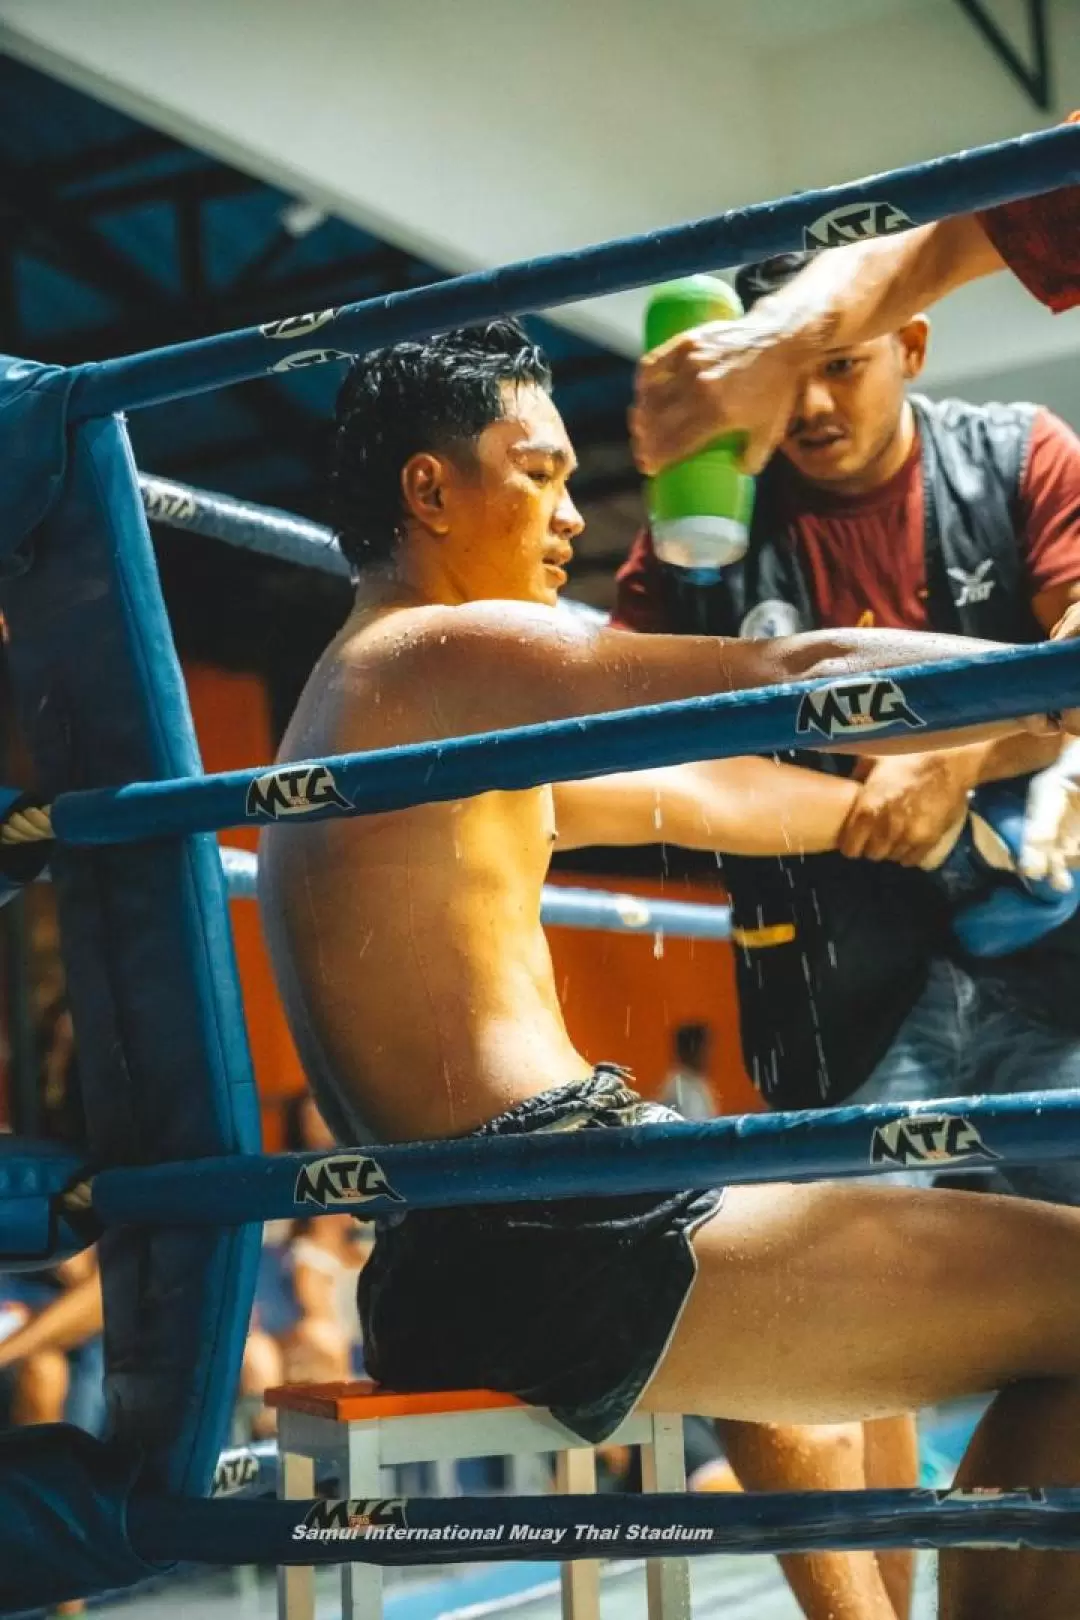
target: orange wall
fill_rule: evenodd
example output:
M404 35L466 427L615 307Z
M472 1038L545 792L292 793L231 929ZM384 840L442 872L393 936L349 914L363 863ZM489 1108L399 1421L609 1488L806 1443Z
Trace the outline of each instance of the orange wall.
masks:
M305 1081L276 990L255 902L240 899L230 905L233 933L257 1084L263 1104L265 1143L271 1151L281 1145L276 1102L303 1088ZM222 671L204 666L190 666L185 671L195 725L205 770L215 772L268 763L274 754L267 697L259 677ZM221 842L254 850L258 837L256 828L234 828L220 835Z
M673 1031L683 1022L711 1023L714 1033L710 1079L719 1110L749 1113L761 1105L743 1070L739 1050L731 947L719 942L665 939L657 957L653 937L552 928L549 933L558 989L572 1037L589 1060L616 1062L632 1069L643 1092L655 1093L671 1064ZM304 1086L304 1077L276 991L255 903L242 900L231 905L234 937L268 1149L280 1147L278 1104ZM191 665L185 673L205 770L215 772L270 762L274 751L266 693L258 677ZM582 878L576 874L566 880L576 886L619 889L651 896L721 903L720 891L686 884ZM242 828L221 835L224 843L255 849L256 829Z

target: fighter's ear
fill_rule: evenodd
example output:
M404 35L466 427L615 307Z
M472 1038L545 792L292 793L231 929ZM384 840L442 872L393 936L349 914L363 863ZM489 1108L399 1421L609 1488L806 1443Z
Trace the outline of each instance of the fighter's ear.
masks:
M909 380L918 377L925 365L930 329L930 320L923 314L918 314L910 319L896 334L903 353L904 376Z
M407 512L414 521L431 534L441 536L447 532L448 525L445 511L444 488L446 477L446 465L442 458L429 452L422 452L411 456L402 469L401 478L402 492Z

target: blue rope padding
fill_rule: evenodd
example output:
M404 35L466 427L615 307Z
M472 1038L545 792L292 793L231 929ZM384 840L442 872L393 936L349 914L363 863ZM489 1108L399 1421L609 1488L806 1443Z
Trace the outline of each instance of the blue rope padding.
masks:
M659 282L671 277L802 248L809 228L837 209L880 204L882 209L859 216L862 235L898 228L898 214L917 224L1050 190L1080 181L1080 127L1067 126L931 160L838 186L810 191L674 227L476 273L323 312L75 368L71 402L72 421L132 409L230 385L294 365L341 359L372 347L509 314L541 309Z
M239 1155L227 1158L101 1169L90 1182L94 1216L107 1226L129 1222L220 1224L270 1220L346 1210L366 1219L411 1209L663 1192L724 1185L975 1165L1052 1162L1080 1157L1080 1093L1031 1091L1002 1098L956 1098L916 1104L891 1103L585 1131L457 1138L366 1148L340 1148L325 1154Z
M1080 1489L1013 1490L987 1494L922 1489L737 1495L663 1493L623 1496L464 1497L449 1499L400 1498L369 1501L179 1501L143 1496L129 1503L131 1544L145 1560L298 1565L360 1562L378 1565L427 1565L455 1561L503 1562L524 1557L556 1561L629 1555L658 1557L795 1552L834 1548L999 1546L1080 1549ZM395 1534L392 1538L308 1539L306 1530L346 1522L350 1506L354 1514L373 1509ZM450 1527L491 1531L490 1540L467 1540ZM446 1532L430 1539L395 1532ZM593 1537L577 1534L580 1525L602 1533ZM515 1525L534 1534L514 1536ZM674 1539L672 1527L690 1533ZM631 1534L631 1525L653 1534Z
M839 739L799 727L808 693L875 688L894 679L918 725L900 720L874 727L874 739L932 733L1057 709L1080 702L1080 644L1073 642L1004 649L970 660L955 660L854 678L800 682L467 736L273 767L59 794L52 805L53 831L60 843L103 845L217 830L287 814L292 824L377 812L660 765L805 748L831 748L869 734L853 726ZM271 781L284 773L298 780L286 811Z
M351 568L329 528L279 509L260 506L152 476L139 475L139 486L147 516L153 522L215 538L229 545L351 580Z

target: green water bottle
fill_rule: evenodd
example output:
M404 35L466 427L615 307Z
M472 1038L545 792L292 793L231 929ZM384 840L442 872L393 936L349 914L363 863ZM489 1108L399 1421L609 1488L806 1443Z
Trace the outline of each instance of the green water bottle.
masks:
M697 584L715 583L723 569L739 561L746 553L754 495L754 480L738 468L738 458L745 444L743 434L724 434L693 455L668 467L647 482L647 504L654 549L658 559L685 572ZM700 274L658 287L650 297L645 320L645 349L650 351L684 330L707 322L736 318L744 312L736 292L719 278Z

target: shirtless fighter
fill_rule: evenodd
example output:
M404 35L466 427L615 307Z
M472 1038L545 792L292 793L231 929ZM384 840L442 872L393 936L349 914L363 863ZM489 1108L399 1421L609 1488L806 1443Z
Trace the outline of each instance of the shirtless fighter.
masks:
M1042 1204L934 1191L825 1183L719 1189L413 1213L383 1224L360 1288L367 1362L376 1378L399 1388L492 1386L547 1406L590 1442L607 1436L634 1406L768 1422L828 1422L871 1418L1002 1386L960 1472L961 1484L1032 1486L1080 1482L1080 1211ZM553 611L581 522L566 488L575 461L542 358L512 322L368 354L354 364L339 400L335 490L339 534L358 581L354 612L315 668L282 746L285 761L411 743L814 676L837 676L985 651L988 644L909 632L831 631L766 642L631 636L570 621ZM553 846L670 840L761 853L783 836L739 789L772 762L740 761L510 793L304 827L273 826L263 838L260 896L276 972L302 1056L335 1134L349 1142L361 1120L386 1141L618 1126L671 1116L633 1093L627 1074L577 1053L562 1022L540 915L540 894ZM1055 1554L944 1553L942 1615L951 1620L1062 1619L1080 1612L1080 1559ZM815 789L842 793L800 815L804 848L828 847L847 813L849 784L805 773Z

